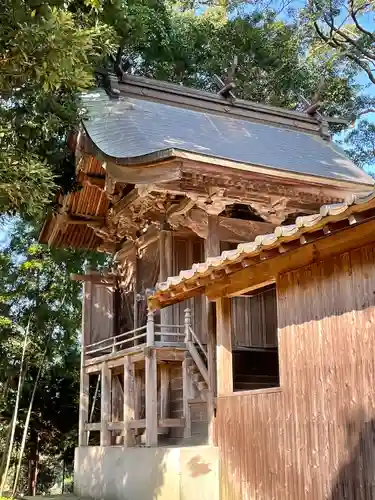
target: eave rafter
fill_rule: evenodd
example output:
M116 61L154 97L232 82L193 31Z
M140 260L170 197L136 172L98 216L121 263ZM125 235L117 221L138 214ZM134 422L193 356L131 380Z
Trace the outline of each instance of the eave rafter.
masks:
M61 213L51 219L50 228L47 232L49 244L53 245L55 240L69 245L69 227L85 226L92 232L86 231L85 241L95 242L98 248L97 238L102 241L98 249L114 252L128 239L135 240L151 226L158 228L167 226L175 230L191 232L203 238L207 238L207 215L219 216L220 240L238 242L251 240L258 234L267 233L276 225L299 213L312 214L322 203L335 203L341 201L349 188L345 183L335 185L323 179L313 179L288 173L282 174L282 183L280 173L268 169L246 165L230 165L226 161L215 158L195 158L184 153L173 159L145 166L131 166L108 164L94 156L94 151L79 151L77 171L77 180L82 186L81 192L71 193L65 197ZM237 217L222 213L236 204L248 205L264 222L234 219ZM60 237L62 231L67 235L65 239ZM140 182L130 183L128 179ZM85 245L83 238L81 246Z

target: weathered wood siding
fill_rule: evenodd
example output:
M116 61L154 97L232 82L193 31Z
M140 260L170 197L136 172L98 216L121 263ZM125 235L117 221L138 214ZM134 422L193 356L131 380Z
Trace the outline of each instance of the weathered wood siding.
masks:
M221 500L371 500L375 497L375 249L364 247L330 260L282 275L278 282L279 349L281 389L268 392L227 396L218 399L217 410L218 439L221 457Z
M114 333L114 286L87 282L85 285L84 308L84 315L85 345L87 345L111 337Z
M242 296L233 298L232 303L232 315L233 335L232 344L233 348L246 346L247 347L277 347L276 302L276 291L272 289L262 293L252 296Z
M190 269L194 263L201 262L204 260L204 240L197 238L193 238L174 236L173 241L173 274L178 275L181 270ZM191 309L192 328L197 334L203 343L207 343L207 321L205 313L206 299L203 295L171 306L173 310L173 320L174 324L184 324L184 311L187 307Z

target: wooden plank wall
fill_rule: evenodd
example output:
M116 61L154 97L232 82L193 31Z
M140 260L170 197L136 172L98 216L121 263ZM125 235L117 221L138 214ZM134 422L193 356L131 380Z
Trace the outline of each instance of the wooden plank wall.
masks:
M138 311L137 325L141 326L146 324L147 314L147 305L146 290L153 288L158 280L159 274L159 252L158 243L156 240L142 250L137 267L135 260L135 253L127 256L118 266L118 293L119 299L116 311L116 315L118 334L134 329L134 309L135 287L141 299L138 303L137 311Z
M204 259L204 240L197 238L186 238L174 235L173 240L173 274L178 275L181 270L190 269L194 263L202 262ZM187 307L191 309L192 328L200 338L201 342L205 344L207 341L207 335L206 300L205 296L199 296L177 304L173 306L173 320L174 324L184 324L184 311Z
M277 325L275 320L276 316L276 291L272 289L253 296L246 296L234 297L232 301L232 318L233 338L232 343L233 349L240 346L253 347L277 347Z
M368 246L281 276L278 282L279 345L281 389L266 393L249 393L218 398L217 407L218 440L221 458L221 500L268 500L272 499L305 500L371 500L375 498L375 249Z
M110 337L114 334L114 299L113 286L94 283L89 283L88 287L90 290L87 297L85 297L85 321L89 325L86 345L100 341Z

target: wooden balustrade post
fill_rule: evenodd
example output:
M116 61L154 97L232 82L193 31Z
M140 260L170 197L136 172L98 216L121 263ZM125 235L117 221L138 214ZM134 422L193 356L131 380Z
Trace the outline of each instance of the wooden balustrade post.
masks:
M147 320L147 324L146 331L147 335L146 338L147 342L147 346L154 346L155 336L154 311L150 310L148 311Z
M192 341L191 328L191 310L188 308L186 308L184 312L185 314L184 319L184 323L185 343Z

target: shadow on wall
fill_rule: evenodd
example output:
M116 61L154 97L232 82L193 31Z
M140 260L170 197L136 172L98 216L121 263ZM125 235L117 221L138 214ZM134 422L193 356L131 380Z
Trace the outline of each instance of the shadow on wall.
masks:
M76 449L75 476L75 493L80 496L93 498L99 500L182 500L218 500L218 459L217 450L209 446L178 448L128 448L112 446L113 447L84 447Z
M342 466L332 489L330 500L375 500L375 418L365 421L364 414L359 419L348 421L347 428L347 445L350 458L346 464Z

